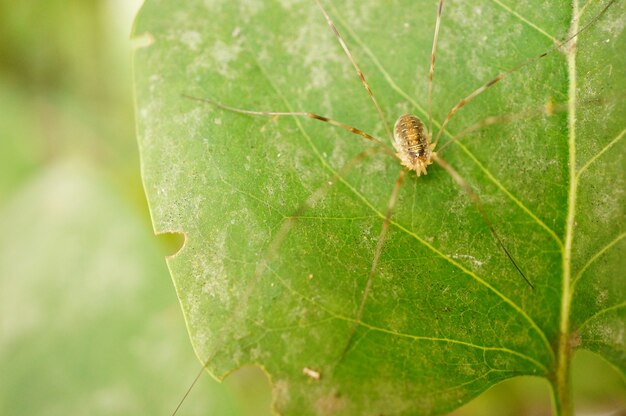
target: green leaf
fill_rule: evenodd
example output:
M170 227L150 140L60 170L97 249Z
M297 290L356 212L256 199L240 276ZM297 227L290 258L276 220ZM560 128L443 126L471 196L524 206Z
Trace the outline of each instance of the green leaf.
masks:
M572 346L596 351L625 371L624 255L625 242L624 103L624 1L615 2L599 20L593 21L608 2L591 0L582 11L576 49L565 47L511 74L462 108L450 123L442 141L491 115L514 114L512 120L480 128L440 153L478 193L495 228L536 289L530 289L501 250L476 207L443 168L432 164L427 176L408 175L401 188L361 318L358 312L376 251L378 238L400 166L396 159L381 151L349 165L359 153L376 145L328 124L308 119L257 117L235 113L182 97L186 94L252 110L313 112L339 120L386 140L384 127L350 63L314 1L192 1L182 6L174 1L148 0L136 23L135 34L155 42L135 55L138 126L144 182L156 231L185 233L184 248L168 261L196 353L218 379L246 363L262 366L272 377L276 409L282 414L436 414L454 409L501 380L520 375L537 375L553 380L563 413L568 401L555 380L566 380ZM450 2L444 4L432 103L435 131L455 103L498 74L544 52L574 29L571 4L496 1ZM427 120L427 78L436 11L436 1L357 1L324 4L371 85L389 124L407 111Z

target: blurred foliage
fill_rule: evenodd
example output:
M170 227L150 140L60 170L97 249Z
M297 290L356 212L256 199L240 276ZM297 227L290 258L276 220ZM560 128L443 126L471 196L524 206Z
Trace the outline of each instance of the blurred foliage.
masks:
M91 414L113 415L170 414L200 367L190 346L179 308L163 258L177 248L178 240L165 238L160 241L153 236L141 184L134 132L131 88L130 43L127 37L138 2L107 1L0 2L0 94L3 104L0 119L0 335L0 414L22 415ZM245 370L223 385L204 376L185 405L185 414L253 415L269 413L269 388L262 372Z
M33 1L0 3L0 14L2 21L0 28L0 86L8 111L3 111L0 118L3 128L3 140L1 144L2 179L0 190L3 193L16 186L31 173L37 171L43 164L72 155L89 160L105 170L129 191L141 195L139 178L136 172L137 153L135 149L132 104L130 89L130 52L128 47L127 34L131 16L125 16L126 26L105 13L110 3L99 1L74 1L67 2L59 1L41 2Z
M193 354L163 257L175 251L179 241L153 238L140 180L132 111L129 31L139 1L29 0L18 2L0 1L0 188L0 415L123 414L170 414L198 370L198 361ZM221 385L204 375L184 405L180 415L269 415L270 392L265 377L259 369L242 369ZM549 414L547 384L539 379L517 379L502 383L454 414L462 415ZM618 397L624 392L623 381L598 358L589 354L575 360L576 381L582 409L605 412L625 405Z

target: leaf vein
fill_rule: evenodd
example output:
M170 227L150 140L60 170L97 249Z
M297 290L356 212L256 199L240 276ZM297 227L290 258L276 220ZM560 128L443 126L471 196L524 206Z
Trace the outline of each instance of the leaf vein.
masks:
M580 178L581 174L586 170L599 158L606 152L626 135L626 129L624 129L610 142L585 163L579 170L577 173L577 178Z
M485 351L493 351L502 352L517 356L532 363L541 369L547 374L547 368L540 362L536 359L518 351L504 347L492 347L475 344L470 342L453 339L445 337L433 337L416 335L395 331L367 323L361 320L346 316L332 310L321 303L310 298L291 287L286 280L282 278L278 272L271 267L266 266L284 287L293 294L318 307L336 319L352 323L357 324L369 330L383 333L395 336L412 339L418 341L425 341L438 342L461 345Z
M491 0L512 15L519 19L521 21L537 31L555 43L559 43L557 39L546 31L530 21L503 3L499 0Z
M611 311L622 308L626 307L626 301L623 302L618 304L616 304L611 306L597 311L589 317L578 326L579 331L583 329L590 321L599 316Z
M572 285L572 291L573 293L579 280L587 269L600 257L607 251L617 244L619 242L626 237L626 232L621 234L614 239L592 256L575 276Z

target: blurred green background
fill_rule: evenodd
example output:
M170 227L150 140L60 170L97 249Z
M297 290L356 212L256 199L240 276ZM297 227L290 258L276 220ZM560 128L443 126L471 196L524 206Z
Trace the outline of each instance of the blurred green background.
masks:
M164 260L181 243L173 237L154 237L141 184L133 118L130 29L141 0L27 0L19 2L0 1L0 415L170 415L200 367L187 338L185 326ZM260 369L239 369L222 385L204 374L182 407L180 415L270 415L271 392L267 379ZM626 414L626 383L608 364L590 353L580 353L575 360L574 372L576 403L580 414ZM550 401L547 381L525 377L500 384L460 410L455 415L550 415Z

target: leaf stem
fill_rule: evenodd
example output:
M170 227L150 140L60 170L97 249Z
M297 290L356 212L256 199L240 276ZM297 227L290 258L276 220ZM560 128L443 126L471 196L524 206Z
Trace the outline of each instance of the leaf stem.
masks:
M559 339L559 349L557 361L557 369L555 377L552 381L552 387L554 410L553 414L557 416L570 416L574 415L573 402L571 395L571 382L570 371L571 357L569 343L569 334L561 333Z
M554 408L556 416L573 416L573 403L571 395L571 384L570 369L572 348L570 342L570 325L569 318L572 295L571 286L571 268L572 250L575 222L577 182L576 161L576 93L577 84L576 63L576 56L577 38L574 37L565 51L569 76L568 95L568 139L569 155L568 166L569 174L568 209L565 230L565 238L562 259L562 268L563 274L562 285L560 323L556 368L556 372L553 381L553 390ZM579 25L579 7L578 0L573 0L570 34L577 34Z

